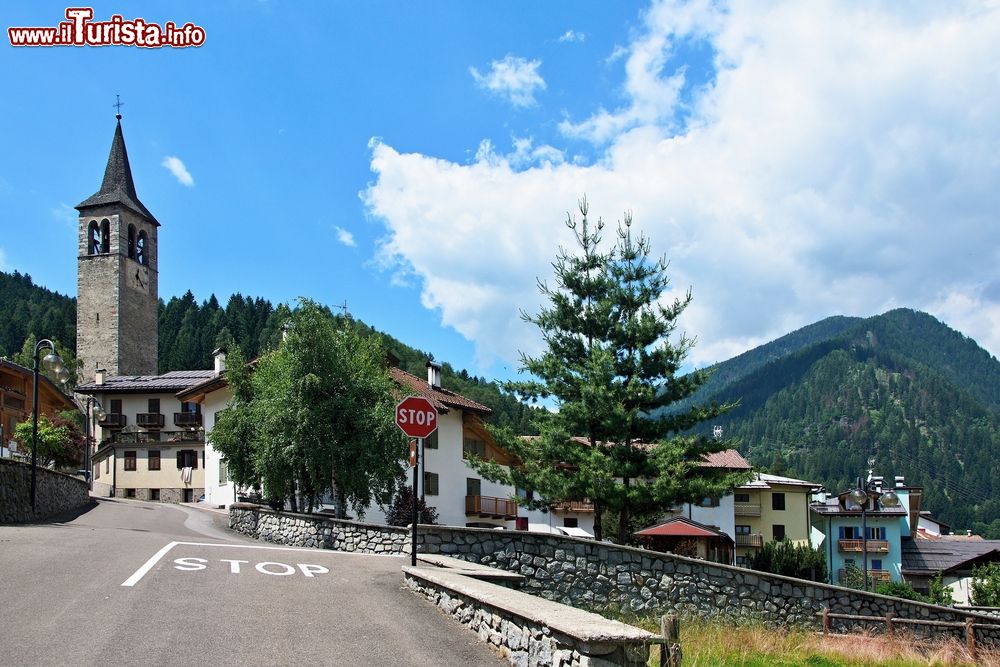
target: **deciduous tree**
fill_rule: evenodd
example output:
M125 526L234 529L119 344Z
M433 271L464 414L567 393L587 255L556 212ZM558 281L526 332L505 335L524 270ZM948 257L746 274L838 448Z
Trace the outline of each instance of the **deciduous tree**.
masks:
M261 488L265 498L282 503L287 499L294 510L311 511L325 494L332 492L339 516L345 516L349 505L360 515L376 499L395 492L407 453L407 441L394 425L395 396L378 337L362 338L349 327L340 327L328 310L303 299L292 313L285 338L276 349L261 356L251 369L242 364L241 352L231 355L227 376L233 396L227 410L219 416L211 435L213 444L226 458L236 484Z

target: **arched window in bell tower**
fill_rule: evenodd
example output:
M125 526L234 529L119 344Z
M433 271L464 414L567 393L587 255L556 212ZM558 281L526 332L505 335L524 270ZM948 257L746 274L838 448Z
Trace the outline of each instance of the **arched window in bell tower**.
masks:
M132 224L128 224L127 241L128 245L127 254L128 258L133 259L137 259L136 250L136 227Z
M106 253L110 252L110 223L107 219L101 220L101 253Z
M91 255L99 254L103 252L100 229L97 221L90 221L88 228L88 254Z
M148 254L147 249L148 239L145 231L141 230L138 234L135 249L135 260L140 264L144 266L148 265Z

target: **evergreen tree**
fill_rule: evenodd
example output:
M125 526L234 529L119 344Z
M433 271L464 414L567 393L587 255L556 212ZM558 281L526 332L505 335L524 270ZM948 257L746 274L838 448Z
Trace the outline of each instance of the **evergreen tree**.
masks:
M635 528L632 517L647 516L678 503L726 493L743 479L701 466L703 455L728 448L732 443L684 433L723 412L727 406L694 406L672 415L661 409L693 393L705 379L705 374L675 375L693 342L682 336L678 342L670 343L677 319L692 299L690 293L664 307L659 300L669 284L665 259L651 260L648 239L633 236L629 215L619 227L617 241L610 250L602 250L603 221L590 224L586 199L580 203L581 221L567 215L567 223L578 245L576 254L561 248L554 263L556 285L538 284L549 305L536 315L523 318L539 328L547 349L538 357L522 356L522 365L535 379L510 384L511 389L530 400L550 399L558 411L536 415L540 437L528 440L515 437L509 429L493 428L498 443L519 458L522 465L508 468L487 461L472 461L485 478L538 492L528 506L543 507L550 503L589 499L595 506L595 531L601 540L604 512L616 514L619 541L626 542Z

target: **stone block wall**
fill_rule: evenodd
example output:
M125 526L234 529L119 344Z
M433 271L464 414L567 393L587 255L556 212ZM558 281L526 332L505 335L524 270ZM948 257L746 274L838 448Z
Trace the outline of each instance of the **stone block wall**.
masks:
M352 552L388 554L409 552L410 532L405 528L334 519L320 514L313 515L278 512L251 504L237 503L230 506L230 527L239 532L266 541L289 546L314 547Z
M32 513L30 492L31 478L31 465L6 459L0 459L0 523L16 523L42 520L48 517L85 506L91 503L86 482L79 478L45 469L40 467L36 469L36 511Z
M600 667L614 665L630 665L636 667L646 664L649 656L648 646L618 646L612 653L590 654L588 647L578 644L573 638L553 632L550 628L493 606L488 603L436 585L423 579L407 574L405 578L406 584L412 591L426 598L477 635L481 641L491 646L514 665L531 665L541 667Z
M872 623L832 620L833 630L867 628L880 633L886 626L876 620L890 614L900 618L960 622L972 617L976 623L996 624L989 616L724 565L673 555L575 538L536 533L441 526L419 526L418 550L423 553L438 553L521 574L527 578L521 589L536 595L584 609L656 614L674 612L682 615L723 616L786 625L821 627L820 613L825 607L832 613L873 617ZM408 529L336 520L317 515L292 514L246 504L235 504L230 509L230 526L242 533L275 543L377 553L409 553ZM1000 644L1000 627L976 628L976 640ZM964 629L935 628L935 632L964 638Z

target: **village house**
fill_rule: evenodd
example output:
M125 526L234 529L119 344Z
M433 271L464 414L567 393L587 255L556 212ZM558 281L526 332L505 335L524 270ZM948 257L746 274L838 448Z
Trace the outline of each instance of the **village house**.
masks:
M787 539L794 545L809 545L812 530L810 508L812 492L819 490L822 486L812 482L765 473L756 473L751 481L738 487L733 494L733 506L735 521L735 564L748 566L756 553L768 542Z
M16 425L31 418L33 410L32 402L33 390L33 370L4 359L0 359L0 458L30 459L30 446L24 448L14 441L14 433ZM40 373L39 378L39 414L51 416L63 411L78 409L71 397L63 393L55 383Z
M204 493L204 428L200 404L178 400L177 392L212 376L213 371L176 371L165 374L145 376L108 376L98 371L95 381L77 386L77 393L94 397L105 412L94 431L95 449L92 455L92 480L95 493L116 497L169 502L194 502Z
M902 477L897 477L892 491L899 500L895 505L883 501L890 489L884 487L883 477L873 477L871 483L875 490L869 494L864 508L853 500L849 490L829 498L819 493L819 500L811 504L814 528L812 547L825 550L832 584L850 583L848 572L851 565L861 571L867 569L870 582L875 586L880 582L903 580L902 563L902 542L904 538L911 538L918 524L922 488L906 486ZM864 536L863 523L868 532Z

